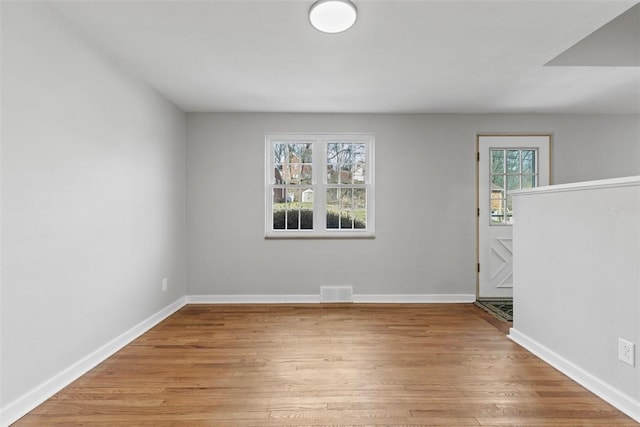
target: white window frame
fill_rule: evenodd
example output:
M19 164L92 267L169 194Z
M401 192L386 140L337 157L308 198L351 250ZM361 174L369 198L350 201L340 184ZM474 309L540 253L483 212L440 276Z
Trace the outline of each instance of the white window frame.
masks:
M265 138L265 238L371 238L375 237L374 228L375 221L374 214L374 134L370 133L268 133ZM278 188L275 182L274 148L276 143L312 143L312 183L306 186L313 189L314 194L313 213L313 230L297 230L273 229L273 199L274 189ZM362 187L366 189L367 198L366 215L366 229L326 229L326 197L327 189L336 186L328 183L327 174L327 144L332 142L361 143L366 144L366 163L364 184L354 184L353 187Z

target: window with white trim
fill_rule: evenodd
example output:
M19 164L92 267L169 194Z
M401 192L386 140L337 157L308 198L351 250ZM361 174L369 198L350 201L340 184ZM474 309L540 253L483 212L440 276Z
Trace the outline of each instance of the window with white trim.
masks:
M286 237L290 238L315 237L374 237L373 185L374 171L374 135L364 134L266 134L266 196L265 223L266 237Z

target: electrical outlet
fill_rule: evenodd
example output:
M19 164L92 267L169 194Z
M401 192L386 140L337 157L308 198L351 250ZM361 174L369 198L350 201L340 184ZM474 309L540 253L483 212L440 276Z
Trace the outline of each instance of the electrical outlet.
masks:
M168 287L168 280L167 278L163 278L162 281L162 292L163 292L167 291Z
M631 366L635 366L635 345L632 343L621 338L619 338L618 349L618 356L619 360Z

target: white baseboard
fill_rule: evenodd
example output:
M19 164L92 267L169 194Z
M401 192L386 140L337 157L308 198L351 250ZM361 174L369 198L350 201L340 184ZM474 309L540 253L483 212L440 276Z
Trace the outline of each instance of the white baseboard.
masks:
M418 304L435 303L471 303L475 302L476 298L475 294L378 294L356 294L353 297L355 303L390 303L409 304L414 303Z
M192 295L186 296L186 303L189 304L296 304L303 303L305 304L320 303L320 295L306 294L300 295Z
M186 304L264 304L321 303L320 294L306 294L304 295L192 295L186 297ZM476 299L475 294L361 294L353 294L353 303L473 303Z
M512 340L540 358L564 374L638 422L640 422L640 401L632 398L614 387L591 374L548 348L511 327L508 337Z
M185 298L183 297L143 321L61 372L0 409L0 425L4 427L13 423L96 366L181 308L185 305Z

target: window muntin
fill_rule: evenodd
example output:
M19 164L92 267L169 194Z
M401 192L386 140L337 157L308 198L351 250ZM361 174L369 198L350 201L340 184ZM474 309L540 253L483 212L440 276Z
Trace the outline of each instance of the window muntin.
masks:
M512 197L510 193L515 190L533 188L537 186L538 178L538 150L533 148L514 149L490 148L490 155L491 162L490 167L491 198L490 203L491 208L490 225L511 225L513 220Z
M307 135L293 134L268 134L266 138L267 146L267 192L265 225L267 237L373 237L373 134L348 134L344 135L326 134Z

